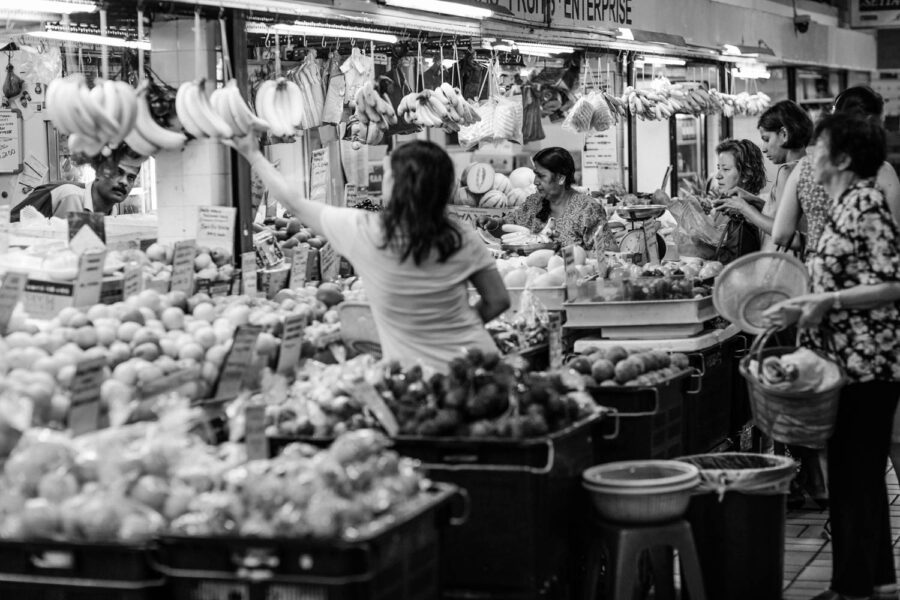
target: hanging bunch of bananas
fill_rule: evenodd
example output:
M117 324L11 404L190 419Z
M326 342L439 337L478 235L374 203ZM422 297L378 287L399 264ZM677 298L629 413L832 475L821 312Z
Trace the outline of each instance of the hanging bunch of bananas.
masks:
M210 101L215 111L229 126L236 136L242 137L247 135L266 132L270 129L269 122L257 117L244 99L235 79L231 79L221 88L216 89L210 96Z
M481 120L480 116L475 110L463 97L460 91L448 83L444 82L437 88L433 90L432 97L436 98L444 107L448 115L443 118L443 129L448 132L459 132L461 127L470 126Z
M63 78L54 80L48 86L46 98L47 111L53 124L62 132L69 135L69 148L74 153L92 157L102 154L108 156L120 146L134 126L137 116L137 95L134 88L122 81L95 79L93 88L89 88L83 74L73 74Z
M356 120L351 124L351 139L353 149L358 149L362 144L375 145L381 143L387 130L398 123L398 117L388 97L379 94L373 81L367 81L357 92L354 99Z
M741 92L735 96L735 111L739 114L750 116L755 116L759 115L767 109L771 103L771 98L764 93L760 92L750 94L747 92Z
M154 119L150 109L147 95L149 84L145 79L139 86L137 91L136 108L137 114L133 128L124 139L125 143L135 152L144 156L152 156L163 150L177 150L183 147L187 141L187 137L183 133L170 130L159 125Z
M176 95L176 112L183 129L191 136L197 139L208 138L220 140L233 138L235 133L225 120L216 112L211 103L205 87L206 79L184 82L179 88Z
M605 91L602 94L604 99L609 107L614 124L618 124L620 119L628 117L628 107L626 102L622 99Z
M445 126L445 119L450 122L450 115L444 102L431 90L427 89L420 92L408 94L402 98L397 110L398 117L409 123L423 127L430 127L441 128Z
M272 134L279 137L285 137L294 135L298 129L302 129L304 124L304 115L303 100L300 88L296 83L283 77L273 80L268 80L262 83L257 92L255 100L257 115L268 124Z
M680 103L672 101L662 93L646 89L637 90L633 86L629 86L624 89L623 99L632 115L643 120L668 120L680 107Z
M701 87L697 87L688 91L682 101L683 107L680 112L697 116L710 113L716 110L713 104L709 93Z
M727 117L733 117L735 113L735 97L729 94L723 93L715 89L713 89L709 92L711 100L720 112Z

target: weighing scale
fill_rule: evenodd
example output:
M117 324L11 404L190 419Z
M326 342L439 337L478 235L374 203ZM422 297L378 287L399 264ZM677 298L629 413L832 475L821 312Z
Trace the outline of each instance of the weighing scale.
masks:
M648 237L643 227L647 221L658 218L664 214L667 206L648 204L615 207L616 213L627 222L626 228L628 232L620 242L619 252L634 256L633 262L638 265L642 265L650 263L658 263L665 256L666 248L665 240L658 234Z

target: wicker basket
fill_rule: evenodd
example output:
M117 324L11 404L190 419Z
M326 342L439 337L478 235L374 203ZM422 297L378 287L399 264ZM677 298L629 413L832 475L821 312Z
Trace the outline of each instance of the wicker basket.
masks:
M836 420L840 393L847 380L845 370L838 365L841 371L841 379L832 388L818 392L798 392L775 390L763 383L760 377L763 359L770 356L779 356L796 351L794 347L764 347L776 330L770 329L756 339L747 355L740 362L740 372L747 382L754 423L761 431L778 442L818 449L823 448L833 432ZM757 373L750 373L750 360L757 360ZM817 351L822 358L834 362L832 358Z

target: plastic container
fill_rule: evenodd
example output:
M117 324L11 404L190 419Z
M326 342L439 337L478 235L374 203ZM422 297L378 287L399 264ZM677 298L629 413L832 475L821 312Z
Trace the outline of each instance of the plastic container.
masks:
M154 600L164 584L163 576L151 565L152 545L102 544L0 540L0 597L18 600Z
M624 461L595 466L586 470L583 476L583 485L590 495L591 500L600 517L614 522L640 524L660 523L680 518L688 508L692 490L700 480L698 468L676 461Z
M690 325L703 323L718 316L710 296L697 299L644 301L598 302L567 302L564 306L567 318L566 324L570 327L589 327L651 325Z
M332 541L322 541L280 538L272 539L225 537L204 538L177 536L161 537L159 553L160 570L168 576L166 599L175 600L237 599L242 600L287 599L344 600L436 600L440 595L439 571L440 531L447 521L446 508L458 492L453 486L437 485L427 498L413 511L397 519L395 523L370 535Z
M686 516L691 525L702 571L707 598L739 600L778 599L782 597L784 559L786 494L796 471L795 462L783 456L736 453L688 456L679 459L700 468L701 483L690 502Z

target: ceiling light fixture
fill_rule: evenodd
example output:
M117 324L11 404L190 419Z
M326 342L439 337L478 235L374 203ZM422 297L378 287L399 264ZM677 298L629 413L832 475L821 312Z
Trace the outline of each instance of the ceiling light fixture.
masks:
M259 12L279 13L297 15L303 14L308 8L299 3L288 0L194 0L195 4L221 9L226 8Z
M387 6L450 15L458 17L476 19L485 19L493 16L494 10L481 5L475 2L460 2L445 0L383 0L383 3Z
M70 2L59 0L28 0L27 2L22 0L0 0L0 10L9 11L25 11L35 13L46 13L63 14L86 13L96 12L98 7L94 2L88 2L74 1Z
M297 22L293 24L276 24L269 26L257 23L248 23L246 29L247 33L260 33L264 34L273 32L316 37L342 38L374 41L392 44L398 43L399 39L396 35L366 31L358 29L319 25Z
M151 50L151 43L147 41L126 40L121 38L79 33L59 31L31 31L24 34L33 37L63 41L69 41L77 43L116 47L121 47L147 51Z
M18 10L10 10L0 9L0 21L12 21L37 22L58 21L60 17L60 13L47 13Z
M636 67L639 61L641 63L657 66L684 66L687 62L683 59L671 57L655 56L645 56L635 61Z
M619 27L618 30L619 32L617 36L616 35L617 39L621 39L625 40L634 41L635 39L632 30L629 28L625 28Z
M732 69L731 72L733 77L741 79L769 79L771 75L765 65L757 63L758 64L749 64L741 65L736 69Z

